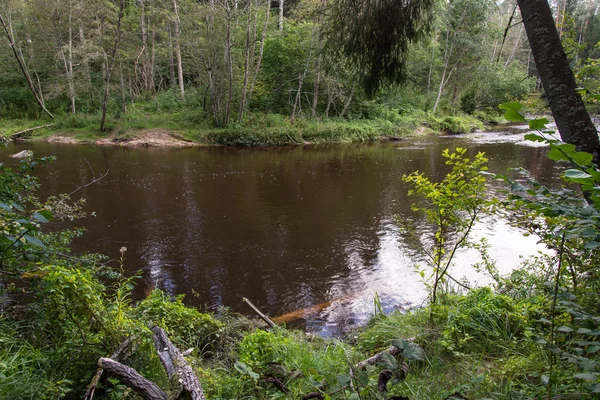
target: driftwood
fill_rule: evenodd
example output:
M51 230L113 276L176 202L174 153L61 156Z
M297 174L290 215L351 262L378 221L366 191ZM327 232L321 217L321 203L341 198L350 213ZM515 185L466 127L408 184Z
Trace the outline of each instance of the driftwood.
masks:
M13 154L10 156L11 158L20 159L29 159L33 157L33 152L30 150L23 150L23 151Z
M156 384L140 375L135 369L131 368L109 358L101 358L98 362L98 366L106 371L108 375L118 378L123 383L132 389L145 400L168 400L167 396Z
M177 399L184 398L194 400L207 400L197 377L179 349L172 344L162 328L154 326L152 328L154 343L159 357L171 382L179 384L179 391L170 397ZM103 370L109 375L116 378L129 387L145 400L168 400L169 398L155 383L145 378L134 369L110 358L101 358L98 362L99 368L90 385L92 396ZM123 353L128 346L124 342L114 354L116 359L120 355L115 353ZM85 400L92 400L86 392Z
M115 361L120 361L123 359L127 358L130 349L135 337L131 336L121 343L117 350L111 354L110 358ZM99 367L96 372L91 381L84 397L84 400L92 400L94 395L95 390L99 382L104 371L104 368Z
M184 358L181 352L171 342L162 328L156 326L152 328L155 345L159 357L166 371L169 378L172 381L176 380L181 386L182 392L187 392L191 400L206 400L206 399L199 381L196 375Z
M44 125L31 128L20 131L10 134L10 138L13 139L19 138L21 136L26 133L32 132L32 131L44 128L52 127L55 125L53 124L46 124L48 125Z
M266 322L269 326L273 328L276 327L276 324L264 314L246 298L245 297L241 299L250 306L258 316Z

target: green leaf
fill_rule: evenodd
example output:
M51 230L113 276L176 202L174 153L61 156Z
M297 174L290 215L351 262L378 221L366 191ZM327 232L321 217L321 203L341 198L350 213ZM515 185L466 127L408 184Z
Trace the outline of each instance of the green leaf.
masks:
M587 388L590 392L595 393L600 393L600 384L593 384L595 385L591 385L588 387Z
M592 354L597 353L600 349L600 345L591 345L593 346L589 346L586 351L587 353Z
M378 362L378 364L379 364L385 367L385 368L393 370L397 368L397 362L395 358L391 355L388 353L383 353L380 358Z
M546 139L539 135L535 133L529 133L524 136L524 139L529 141L536 142L546 142Z
M27 241L28 242L33 245L36 246L40 247L45 248L45 246L43 242L39 239L33 236L29 235L24 235L24 237Z
M557 328L558 333L559 332L566 333L570 333L574 331L573 329L567 326L561 326Z
M579 151L570 155L574 163L578 164L580 166L585 167L591 165L593 157L592 154L585 152L579 152Z
M11 212L12 210L12 208L8 205L4 203L0 202L0 208L1 208L7 211Z
M586 181L593 177L592 176L583 171L576 169L568 169L564 171L563 177L568 180L576 183L580 183L581 180Z
M547 154L548 158L554 161L565 161L570 162L570 160L559 148L552 146L550 150Z
M519 112L523 107L520 103L516 102L508 102L499 105L499 108L505 110L504 117L508 120L512 122L522 122L526 120Z
M32 216L37 220L43 223L46 223L50 221L43 215L39 212L35 212Z
M596 373L586 372L584 373L580 373L573 375L574 378L579 379L586 381L591 381L596 379L596 377L600 374Z
M423 350L423 349L416 345L411 343L406 343L402 353L403 357L407 359L418 360L425 360L425 354Z
M345 386L351 383L351 377L347 375L338 375L337 379L339 384L342 386Z
M534 119L529 121L528 123L530 128L534 130L541 130L545 128L546 124L548 124L549 120L545 118L540 118L542 119Z
M405 341L401 339L395 339L391 341L391 344L395 347L401 350L404 349L404 345Z

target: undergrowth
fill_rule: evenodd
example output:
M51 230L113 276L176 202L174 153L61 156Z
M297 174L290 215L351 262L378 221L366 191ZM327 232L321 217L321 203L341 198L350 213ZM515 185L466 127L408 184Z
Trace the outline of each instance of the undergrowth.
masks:
M184 139L207 144L250 146L289 145L311 143L338 143L371 141L389 137L404 137L413 135L418 131L458 134L470 132L483 128L483 123L494 123L494 117L487 113L472 116L465 114L442 116L435 116L430 113L414 110L401 113L392 109L363 115L373 115L368 118L332 119L325 118L319 120L300 116L292 122L288 116L255 112L248 113L242 123L235 122L223 127L216 127L212 124L201 106L196 107L177 105L172 107L162 100L159 105L155 102L138 103L128 108L127 112L107 117L106 132L99 132L100 114L60 114L53 120L45 118L34 120L0 120L0 136L6 137L23 130L48 124L54 126L25 133L22 137L31 138L45 138L51 135L70 136L79 141L88 142L109 137L117 139L131 139L143 132L160 130L176 134Z

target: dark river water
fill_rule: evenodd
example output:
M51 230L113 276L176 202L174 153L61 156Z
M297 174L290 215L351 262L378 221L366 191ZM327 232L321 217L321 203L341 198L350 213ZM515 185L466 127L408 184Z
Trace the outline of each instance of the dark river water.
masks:
M483 133L457 137L428 137L388 143L308 146L256 149L216 147L183 149L110 147L38 143L14 144L1 151L0 158L6 162L6 155L25 149L33 150L36 156L54 155L58 160L36 170L43 184L42 196L68 192L92 179L91 166L96 174L109 170L107 178L75 194L87 198L86 211L96 214L75 223L88 229L85 235L74 243L75 252L92 251L118 258L120 247L126 247L126 268L131 272L142 270L142 279L134 294L141 299L154 284L175 294L187 294L185 302L204 309L222 306L247 314L252 312L240 299L247 297L264 312L273 317L318 305L319 312L305 313L298 323L310 331L322 334L335 334L364 321L374 310L374 296L378 295L386 311L423 304L426 297L424 286L394 222L394 214L411 214L407 188L401 176L417 169L439 180L448 169L440 152L447 147L468 146L471 153L486 151L491 172L504 173L511 167L524 166L541 180L551 182L558 174L556 167L545 157L546 149L522 142L523 133ZM490 252L501 271L508 272L520 262L520 255L529 255L541 250L534 237L525 237L500 219L491 216L476 227L475 237L488 237L491 247ZM488 279L469 267L478 260L474 252L466 251L459 254L452 276L484 284Z

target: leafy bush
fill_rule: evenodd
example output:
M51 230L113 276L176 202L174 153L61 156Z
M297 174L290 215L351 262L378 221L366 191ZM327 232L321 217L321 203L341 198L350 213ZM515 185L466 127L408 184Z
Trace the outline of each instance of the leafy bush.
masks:
M145 324L158 326L164 329L174 343L182 348L194 347L204 353L213 350L223 328L223 324L208 314L201 313L196 309L187 307L183 302L184 295L176 296L173 300L169 294L156 288L149 296L137 305L134 315Z
M476 118L465 115L457 115L455 116L449 116L438 118L430 118L429 121L431 128L437 131L453 134L469 133L483 128L482 122Z

